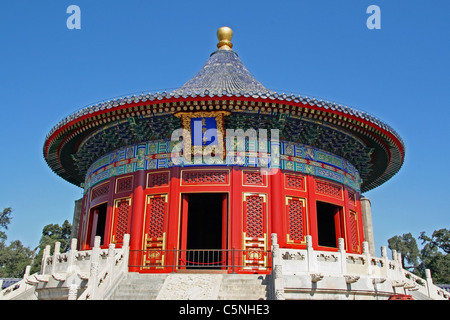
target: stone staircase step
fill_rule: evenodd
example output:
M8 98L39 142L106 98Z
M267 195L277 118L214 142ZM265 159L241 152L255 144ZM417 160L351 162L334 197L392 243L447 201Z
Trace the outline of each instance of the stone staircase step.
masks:
M149 274L129 273L121 282L110 297L110 300L155 300L168 274Z
M217 297L218 300L260 300L269 298L268 279L268 275L248 274L225 274L217 276L221 279L219 283L220 288ZM147 274L129 273L120 283L110 297L111 300L155 300L160 293L169 274Z
M268 299L267 285L268 281L266 276L262 275L246 274L232 274L224 276L220 290L218 298L220 300L253 300Z

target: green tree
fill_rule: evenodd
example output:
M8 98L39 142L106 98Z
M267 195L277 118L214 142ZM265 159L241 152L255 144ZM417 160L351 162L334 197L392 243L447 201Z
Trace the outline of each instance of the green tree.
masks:
M56 242L61 242L60 249L60 253L67 252L70 248L71 224L66 219L61 226L57 224L52 224L46 225L43 229L41 238L38 246L35 250L35 252L39 249L39 253L34 257L32 265L31 274L40 270L43 253L46 246L49 245L53 251L53 249Z
M426 243L429 248L433 250L437 250L439 249L446 253L446 254L450 253L450 230L446 229L441 229L434 231L431 238L426 235L425 232L421 232L419 239L423 240L422 241L422 244Z
M394 236L388 240L389 247L391 250L395 250L401 254L403 267L409 271L417 274L417 269L419 265L419 259L420 253L415 239L410 232L401 236Z
M421 232L419 238L422 242L423 248L419 251L416 241L413 236L409 233L402 236L394 236L388 240L390 250L396 250L402 254L402 262L404 268L425 279L425 269L429 269L431 273L434 283L450 283L450 258L449 254L450 250L450 230L446 229L440 229L435 231L434 231L431 237L427 236L425 232Z
M24 274L26 266L31 265L32 267L30 272L33 273L40 270L41 263L43 252L46 246L50 245L53 249L55 242L59 241L61 243L60 252L67 252L70 246L71 225L66 219L60 227L58 224L52 224L46 225L43 229L39 245L33 251L28 247L24 247L20 240L12 241L8 246L6 242L7 238L6 231L12 219L12 208L5 208L0 214L0 277L8 277L21 278ZM39 253L36 257L36 253L39 249Z
M6 233L2 229L6 231L12 219L12 208L5 208L0 214L0 277L6 277L21 278L24 274L26 266L30 264L31 258L33 253L28 247L24 247L20 240L12 241L8 246L6 242L7 238Z
M422 262L419 268L420 272L424 274L426 269L430 269L434 283L450 283L450 256L448 255L450 252L450 230L446 229L440 229L433 232L431 238L427 236L423 231L418 238L421 239L424 246L421 252L421 258Z
M4 209L3 210L1 214L0 212L0 240L6 240L7 238L6 233L2 231L1 230L2 229L7 230L9 225L11 221L12 208L6 208Z
M9 246L6 245L4 240L0 242L0 277L5 278L11 277L14 278L22 278L24 274L26 266L30 264L33 252L28 247L24 247L21 241L17 240L11 242Z

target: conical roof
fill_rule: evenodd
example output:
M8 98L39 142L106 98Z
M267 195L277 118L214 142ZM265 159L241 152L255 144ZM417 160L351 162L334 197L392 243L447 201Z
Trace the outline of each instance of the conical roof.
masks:
M174 90L171 94L182 96L190 96L191 94L218 95L239 95L250 94L267 95L272 92L266 88L250 74L236 53L231 50L218 50L212 54L203 67L195 76L178 89Z
M189 96L193 94L200 95L242 95L247 94L268 95L273 93L253 77L241 61L237 53L232 50L232 45L231 41L232 33L231 29L224 27L219 29L218 34L219 42L217 51L213 52L201 70L191 79L178 89L174 90L171 94L175 96Z

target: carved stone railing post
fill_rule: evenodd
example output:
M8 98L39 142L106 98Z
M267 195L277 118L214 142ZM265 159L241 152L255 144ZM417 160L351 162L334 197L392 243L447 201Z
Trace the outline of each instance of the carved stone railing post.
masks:
M60 254L60 242L56 242L54 248L53 256L52 261L52 271L51 273L52 275L55 274L56 270L56 266L58 262L57 259L57 255Z
M391 260L389 260L389 275L392 279L393 276L394 278L396 274L398 269L397 260L397 252L394 248L393 250L391 250L392 255L391 256Z
M29 265L27 266L26 267L25 272L23 278L23 279L27 279L30 275L31 266Z
M397 253L398 264L399 268L399 276L398 274L399 280L399 287L401 287L404 294L406 294L406 289L404 288L407 283L407 279L405 274L405 270L403 268L402 254L401 253Z
M98 235L95 238L94 246L92 250L90 264L90 273L88 282L87 289L90 290L90 296L87 298L90 300L94 300L96 297L96 290L98 282L99 265L100 257L100 245L101 239Z
M311 234L306 236L307 252L307 253L308 273L316 273L318 270L318 266L317 257L314 251L312 243L312 238Z
M402 254L399 252L397 252L397 261L398 269L399 275L398 273L399 280L402 280L404 278L403 267L402 258Z
M46 274L47 260L50 256L50 249L51 251L50 245L47 245L44 250L44 251L41 263L41 267L40 274Z
M381 249L381 258L387 258L387 250L386 246L382 246Z
M273 233L271 236L272 242L272 264L273 290L276 300L284 300L284 286L282 270L281 254L280 253L279 245L277 241L277 234Z
M277 240L277 234L273 233L271 236L272 248L272 255L273 265L276 265L281 264L281 259L278 241Z
M389 260L387 254L387 247L385 246L381 246L381 255L380 259L381 265L381 270L380 275L383 277L388 277L389 267Z
M114 264L115 252L115 245L114 243L110 243L108 249L108 256L107 258L108 264Z
M393 264L394 268L394 269L391 275L393 279L397 281L401 281L402 279L403 270L401 260L401 254L396 251L398 250L392 250L392 259L391 264Z
M67 254L67 268L65 272L67 277L66 282L68 289L68 300L76 300L78 296L78 291L80 287L80 280L77 270L79 270L76 265L76 256L78 252L77 247L77 239L73 238L71 241L70 249ZM75 274L72 273L75 272Z
M130 238L130 234L124 234L122 247L124 263L123 262L123 267L122 272L128 272L129 256L129 250Z
M323 275L324 274L320 273L319 267L319 263L318 259L317 254L314 250L312 240L312 236L307 234L306 238L307 250L307 261L309 276L310 274L312 284L315 286L317 282L323 279Z
M362 253L364 257L365 255L365 261L367 273L369 276L373 274L372 266L371 255L369 249L369 245L367 241L363 241L362 245L363 251Z
M115 244L111 243L110 245L109 243L108 252L107 263L109 271L108 270L109 275L108 276L108 287L111 283L112 279L114 279L114 274L116 270L115 267Z
M71 245L70 250L68 253L68 272L72 271L74 267L76 254L77 254L77 239L72 239L71 241Z
M425 269L425 276L426 284L428 295L430 298L435 299L436 297L435 293L434 286L432 278L430 269Z
M384 268L388 268L388 261L387 252L387 248L386 246L382 246L381 249L381 257L382 263Z
M347 259L345 249L345 241L343 238L339 238L338 241L338 248L340 256L341 274L346 274L347 272Z
M397 259L397 250L393 249L392 252L392 261L396 263ZM397 268L397 265L396 266Z

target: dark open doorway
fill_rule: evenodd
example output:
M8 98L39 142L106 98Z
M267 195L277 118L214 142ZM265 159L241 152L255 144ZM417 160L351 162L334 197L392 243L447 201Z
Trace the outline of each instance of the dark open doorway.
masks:
M187 249L222 249L222 202L223 194L210 193L212 194L189 194L188 220L187 243Z
M95 239L96 235L101 237L101 246L104 242L105 232L106 221L107 207L107 203L98 205L92 208L90 212L89 226L89 235L90 233L89 245L94 248Z
M324 202L317 201L317 213L318 235L318 242L319 246L330 247L337 248L337 238L341 236L341 213L342 207L332 204Z
M185 260L188 268L217 268L224 264L225 253L227 238L227 195L222 193L193 193L184 195L184 206L183 213L184 217L183 221L185 224L183 228L183 234L181 248L186 250Z

